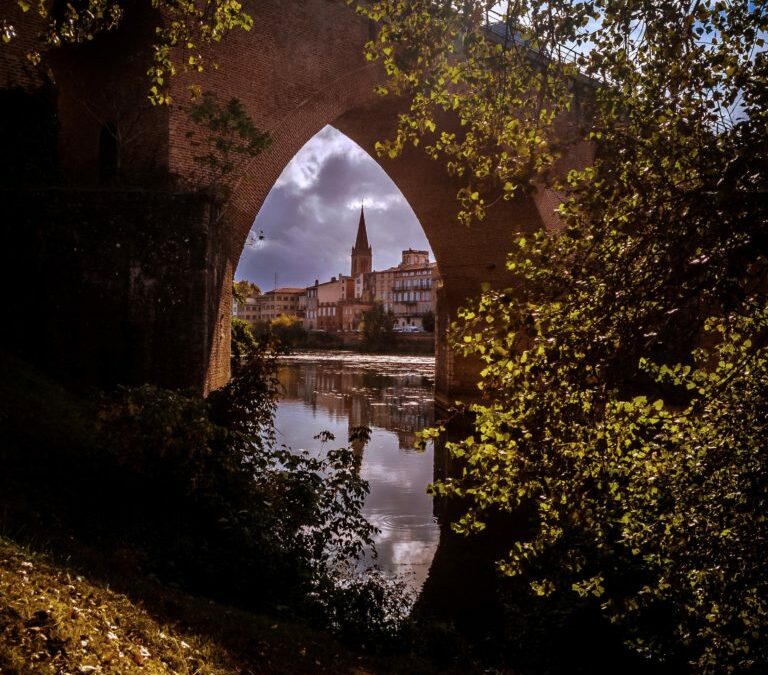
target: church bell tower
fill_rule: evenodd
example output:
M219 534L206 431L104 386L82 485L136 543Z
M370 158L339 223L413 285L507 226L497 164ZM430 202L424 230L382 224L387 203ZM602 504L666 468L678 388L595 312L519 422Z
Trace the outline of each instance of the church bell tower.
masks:
M361 212L355 244L351 252L351 277L356 277L360 274L368 273L372 271L372 249L368 242L364 213L364 209L361 205Z

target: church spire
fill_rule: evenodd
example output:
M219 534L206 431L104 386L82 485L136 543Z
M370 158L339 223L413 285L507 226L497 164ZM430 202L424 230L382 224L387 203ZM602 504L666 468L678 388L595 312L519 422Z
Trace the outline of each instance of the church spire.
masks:
M366 227L364 212L364 208L361 204L361 210L357 234L355 244L352 249L351 262L351 275L355 277L372 271L372 249L368 241Z
M364 206L361 204L361 211L356 239L354 249L358 252L362 253L367 251L370 247L368 242L365 219L364 212Z

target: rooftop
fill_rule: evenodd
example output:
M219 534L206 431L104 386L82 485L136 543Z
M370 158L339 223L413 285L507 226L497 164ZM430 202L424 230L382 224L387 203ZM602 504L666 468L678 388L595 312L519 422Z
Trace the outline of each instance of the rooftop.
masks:
M305 292L306 288L286 287L280 287L267 292L263 295L285 294L301 294Z

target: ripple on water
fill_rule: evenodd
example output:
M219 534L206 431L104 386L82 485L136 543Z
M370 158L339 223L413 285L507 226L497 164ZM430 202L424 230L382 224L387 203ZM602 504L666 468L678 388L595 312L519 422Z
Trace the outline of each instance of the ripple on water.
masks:
M382 532L413 532L419 530L433 531L437 522L432 517L426 518L416 514L396 514L380 512L375 515L371 514L371 519Z
M280 357L281 361L288 363L312 362L337 367L346 371L369 371L384 375L407 375L433 378L435 371L435 361L434 356L400 356L384 355L362 354L345 351L303 351Z

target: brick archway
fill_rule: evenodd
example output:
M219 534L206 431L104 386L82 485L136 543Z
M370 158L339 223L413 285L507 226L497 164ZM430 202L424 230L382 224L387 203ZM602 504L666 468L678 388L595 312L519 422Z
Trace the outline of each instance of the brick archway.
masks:
M353 13L343 0L306 0L302 3L266 0L259 5L254 31L231 34L216 56L221 69L177 80L178 99L185 95L184 88L193 84L218 93L220 99L239 97L258 126L271 132L272 148L255 158L234 187L225 215L229 228L229 253L221 279L231 279L255 217L282 170L305 143L327 124L333 125L375 158L375 142L391 135L401 104L397 99L375 96L374 87L384 79L380 67L365 61L362 48L371 35L369 24ZM546 223L533 199L505 202L491 212L482 226L468 230L456 222L458 182L450 179L440 165L413 149L397 160L377 160L406 198L420 222L434 252L443 278L437 322L438 335L444 337L446 326L466 299L477 294L483 282L499 284L504 280L504 259L514 231L534 229ZM440 339L437 350L437 392L443 403L475 394L476 365L454 357ZM231 288L223 283L205 383L206 389L218 386L227 378ZM169 170L181 177L191 170L191 152L185 136L191 126L182 110L174 110L169 121Z
M81 190L99 185L99 136L105 124L131 128L131 142L119 147L124 180L115 203L126 204L121 234L93 226L88 232L98 270L63 270L84 277L93 288L97 311L67 305L73 300L61 298L61 319L53 331L75 329L90 334L69 316L96 315L116 333L122 346L103 361L123 360L130 364L106 380L153 381L166 386L192 386L206 391L224 384L228 378L232 276L256 213L285 166L302 146L326 124L332 124L375 158L374 142L390 136L400 103L395 99L378 97L372 92L383 76L378 66L365 61L362 48L374 29L342 0L260 0L252 5L254 29L231 33L206 56L219 65L202 73L183 73L174 78L172 94L178 103L164 109L147 106L145 73L151 58L151 24L141 6L127 14L121 29L79 48L57 52L52 58L56 81L60 168L68 189L81 189L77 194L57 194L57 198L93 215L91 226L114 217L105 199ZM379 162L405 196L420 222L436 256L443 281L436 327L440 338L457 308L479 291L482 283L504 284L504 258L514 232L553 225L552 205L547 194L498 204L481 225L468 230L455 221L457 183L423 153L410 148L401 159ZM190 86L216 93L221 100L238 97L258 127L270 131L273 146L254 160L233 187L222 218L211 220L193 197L179 193L195 174L194 153L187 136L192 126L184 106ZM444 403L475 393L476 365L453 357L439 338L437 358L437 395ZM0 58L0 87L40 85L23 77L24 46L20 43ZM592 148L578 147L563 162L563 169L591 161ZM39 199L24 215L40 224L51 221ZM71 347L83 353L62 355L66 363L93 361L86 347ZM110 298L131 309L128 319L110 312ZM174 214L175 240L163 240L168 214ZM174 262L152 255L163 247L173 253ZM142 238L147 233L159 244L150 252ZM176 327L182 322L188 330L183 345ZM152 193L151 198L136 192L137 187ZM188 222L191 240L183 231Z
M356 72L336 90L323 92L331 96L309 101L270 132L275 140L275 147L253 161L248 173L235 188L226 217L232 226L231 272L235 268L256 214L285 166L308 140L327 124L332 125L360 146L382 167L402 193L415 213L435 254L443 280L437 317L438 330L437 361L437 394L440 401L448 406L456 397L469 398L475 394L477 364L455 358L445 344L445 330L461 305L480 291L483 281L501 285L505 280L504 259L511 242L512 231L540 228L544 222L534 201L529 199L508 203L490 213L483 225L468 229L457 222L456 192L461 185L447 176L443 167L418 150L407 150L403 157L393 160L376 158L375 142L391 135L400 107L400 101L372 96L373 86L378 73L370 67ZM226 326L220 331L221 346L226 347L228 334ZM223 288L222 306L229 307L228 288ZM220 318L223 323L229 322L229 312L223 311ZM221 359L228 357L228 351L222 348ZM211 365L216 368L216 356L214 352Z

